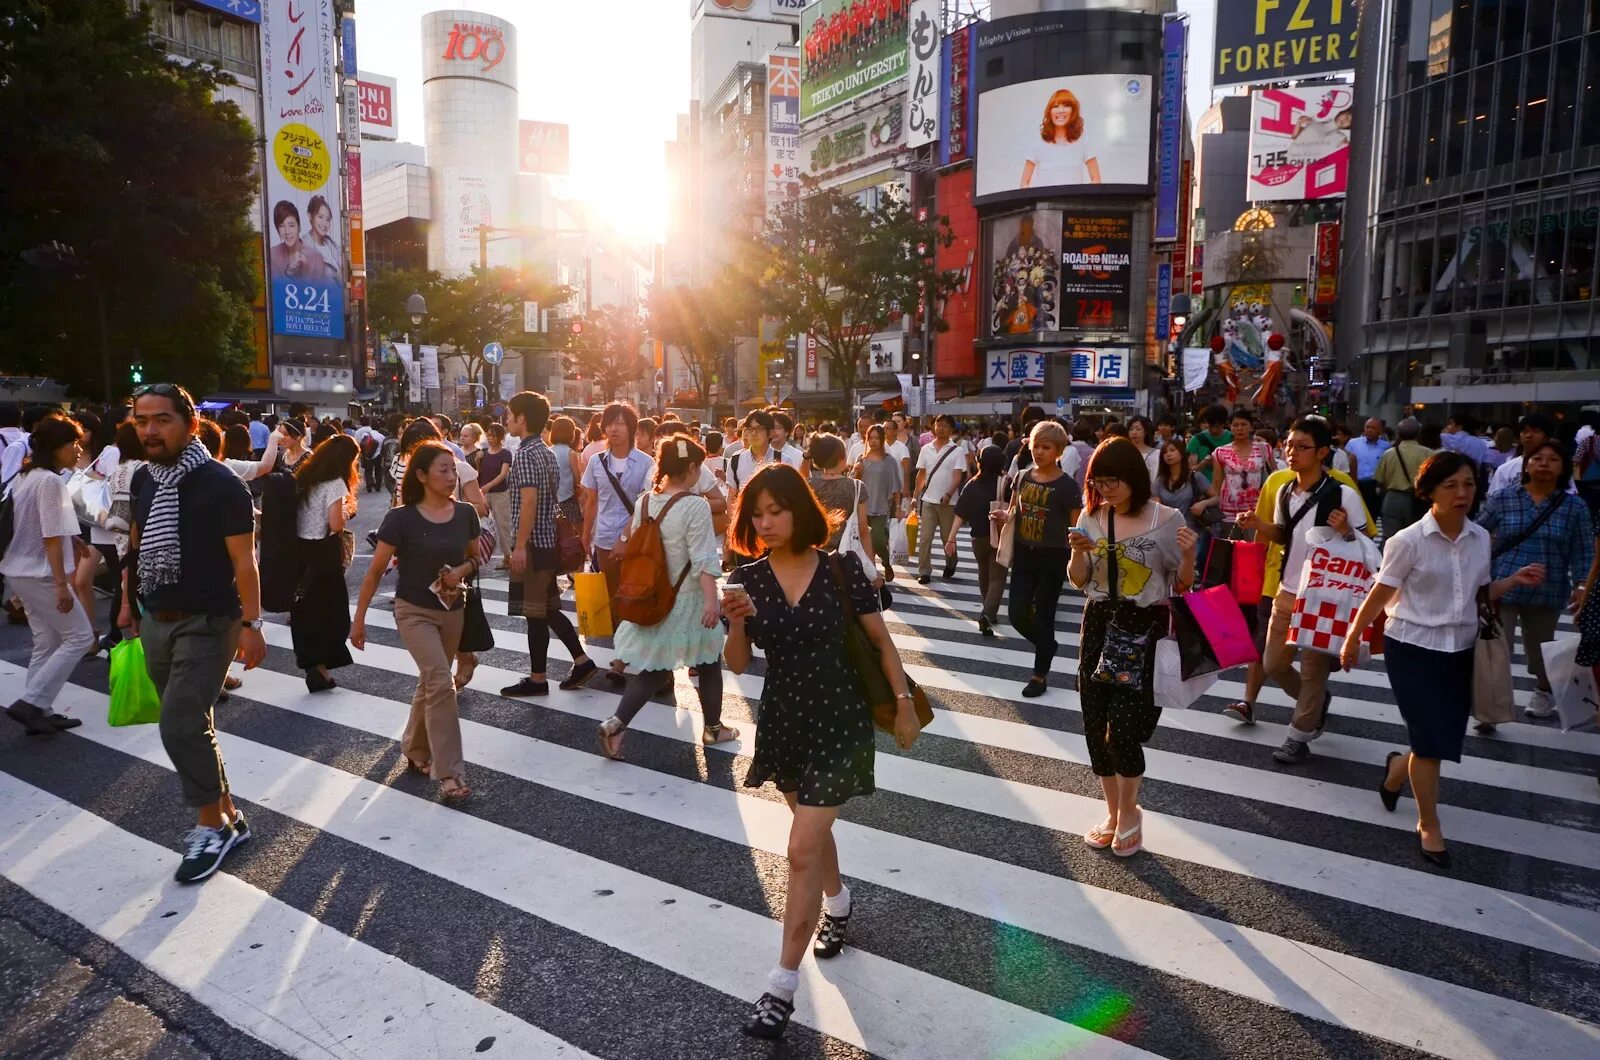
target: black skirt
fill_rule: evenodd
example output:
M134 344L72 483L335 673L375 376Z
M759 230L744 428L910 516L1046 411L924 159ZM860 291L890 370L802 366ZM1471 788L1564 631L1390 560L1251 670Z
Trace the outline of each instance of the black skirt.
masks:
M347 643L351 624L348 593L342 561L339 535L333 534L319 540L297 540L298 575L294 604L290 611L290 625L297 666L305 671L321 666L333 669L353 663Z

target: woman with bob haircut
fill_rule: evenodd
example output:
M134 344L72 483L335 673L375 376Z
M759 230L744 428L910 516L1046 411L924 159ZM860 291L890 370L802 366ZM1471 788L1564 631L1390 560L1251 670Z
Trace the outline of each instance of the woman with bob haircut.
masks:
M379 528L373 557L364 579L349 636L351 646L363 651L366 644L365 615L391 559L398 559L394 609L395 623L404 645L417 665L418 681L401 746L409 769L432 776L445 799L460 800L472 794L465 779L456 687L450 666L458 651L463 627L465 584L477 573L476 544L480 524L475 506L456 501L457 459L440 440L421 441L410 453L400 488L400 506L390 509Z
M1060 88L1052 94L1044 109L1039 138L1045 146L1036 148L1025 161L1019 184L1021 188L1102 183L1098 160L1084 140L1084 122L1080 103L1073 92Z
M799 471L776 461L754 472L740 496L731 536L735 550L756 560L731 573L720 604L729 631L724 653L730 670L742 674L751 662L753 646L765 649L766 666L753 759L743 785L756 788L772 780L794 813L788 844L789 871L780 958L743 1029L751 1037L774 1040L783 1034L793 1010L800 963L815 931L814 956L824 960L840 952L851 913L850 895L841 878L832 827L843 805L852 797L874 792L874 725L859 676L851 667L844 644L848 614L842 598L847 595L897 696L896 741L909 750L920 731L900 659L882 617L871 577L854 554L836 557L821 552L834 526Z
M1034 423L1027 440L1033 464L1015 473L1010 482L1008 508L990 514L996 541L1008 521L1016 519L1010 570L1008 614L1011 625L1034 646L1034 670L1021 693L1033 699L1044 694L1058 645L1056 638L1056 608L1066 575L1068 551L1064 544L1079 503L1074 482L1059 464L1069 444L1067 431L1053 419Z
M1478 596L1484 590L1492 603L1514 591L1537 589L1546 577L1538 564L1521 565L1500 578L1493 578L1490 533L1467 518L1477 493L1477 471L1471 459L1452 451L1439 451L1423 462L1414 481L1416 493L1430 502L1429 512L1385 541L1382 563L1374 586L1353 621L1339 657L1346 671L1359 663L1362 634L1382 610L1386 615L1384 665L1408 734L1409 752L1389 752L1379 794L1385 809L1394 812L1408 776L1419 815L1416 830L1419 857L1442 870L1451 865L1437 811L1441 761L1459 762L1472 705L1474 643L1479 631Z
M338 433L315 448L310 458L301 464L295 475L298 580L290 616L290 625L297 666L303 670L308 691L316 693L337 687L328 670L353 663L346 643L350 626L349 600L344 571L341 539L347 520L356 515L360 449L352 437Z
M1181 511L1153 500L1146 464L1137 447L1128 439L1108 438L1092 455L1085 473L1085 509L1070 537L1069 580L1087 596L1080 643L1078 687L1091 766L1101 782L1109 818L1084 836L1085 844L1126 858L1142 850L1142 814L1137 798L1145 767L1142 745L1154 734L1161 711L1154 701L1154 645L1169 629L1168 597L1189 588L1194 582L1197 536ZM1108 645L1125 650L1108 656Z

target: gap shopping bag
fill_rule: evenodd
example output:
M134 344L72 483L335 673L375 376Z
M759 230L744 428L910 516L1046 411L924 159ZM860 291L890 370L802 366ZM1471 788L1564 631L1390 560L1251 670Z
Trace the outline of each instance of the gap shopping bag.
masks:
M1576 658L1581 637L1570 635L1558 637L1543 647L1547 673L1562 730L1567 731L1582 727L1593 727L1600 718L1600 691L1597 691L1594 669L1577 665Z
M610 606L609 589L604 575L597 572L582 572L573 574L579 633L586 637L608 637L613 635L614 629Z
M1348 539L1328 527L1317 527L1307 533L1307 556L1301 571L1300 588L1287 636L1289 642L1302 649L1338 656L1352 622L1374 584L1382 557L1376 545L1362 533ZM1364 662L1382 651L1382 627L1376 622L1363 634L1360 661Z
M1178 639L1173 635L1157 641L1155 652L1154 675L1154 703L1159 708L1187 709L1211 688L1219 678L1218 672L1212 671L1187 679L1183 675L1183 653Z
M161 705L159 694L148 674L141 640L134 638L121 640L110 650L110 700L107 724L114 726L156 723L160 720Z

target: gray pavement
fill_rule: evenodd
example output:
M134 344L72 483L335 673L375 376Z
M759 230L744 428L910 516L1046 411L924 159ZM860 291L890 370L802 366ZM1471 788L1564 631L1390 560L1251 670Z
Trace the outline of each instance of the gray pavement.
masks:
M597 756L593 728L616 704L609 686L518 702L495 693L527 668L521 621L504 616L504 578L490 576L484 594L497 639L461 703L473 800L451 807L401 765L397 739L416 682L382 597L369 621L370 644L329 695L307 695L281 622L269 628L269 659L217 713L231 777L257 837L202 888L179 890L168 880L187 818L155 732L104 726L105 657L84 661L60 706L87 719L75 735L43 743L0 729L0 1055L9 1056L457 1056L754 1057L774 1054L736 1031L775 956L785 877L786 812L771 790L744 789L764 662L727 681L725 715L746 737L716 750L699 747L697 702L685 679L639 716L621 765ZM1086 849L1079 837L1102 817L1073 687L1080 599L1062 600L1059 670L1043 700L1019 699L1030 657L1014 630L996 642L977 636L975 572L965 558L954 582L897 583L890 628L939 717L909 754L879 737L876 794L850 803L837 830L842 868L859 904L844 957L804 968L800 1004L782 1056L1467 1057L1600 1055L1600 736L1520 723L1469 741L1465 761L1446 768L1444 820L1457 863L1448 875L1426 869L1415 855L1410 801L1386 815L1374 792L1384 755L1405 737L1380 666L1338 677L1329 730L1299 770L1269 761L1290 713L1281 692L1267 692L1255 728L1236 727L1219 713L1238 688L1231 674L1191 711L1166 711L1148 752L1146 852L1128 861ZM0 627L0 687L12 684L26 658L27 630ZM354 591L384 498L363 495Z

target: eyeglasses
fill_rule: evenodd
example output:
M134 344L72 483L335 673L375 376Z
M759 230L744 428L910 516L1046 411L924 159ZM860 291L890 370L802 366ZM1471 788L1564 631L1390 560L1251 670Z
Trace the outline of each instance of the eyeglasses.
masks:
M1099 493L1104 494L1121 486L1123 481L1117 477L1098 477L1087 480L1090 487Z
M1313 451L1319 447L1313 443L1291 443L1285 443L1285 450L1298 452Z

